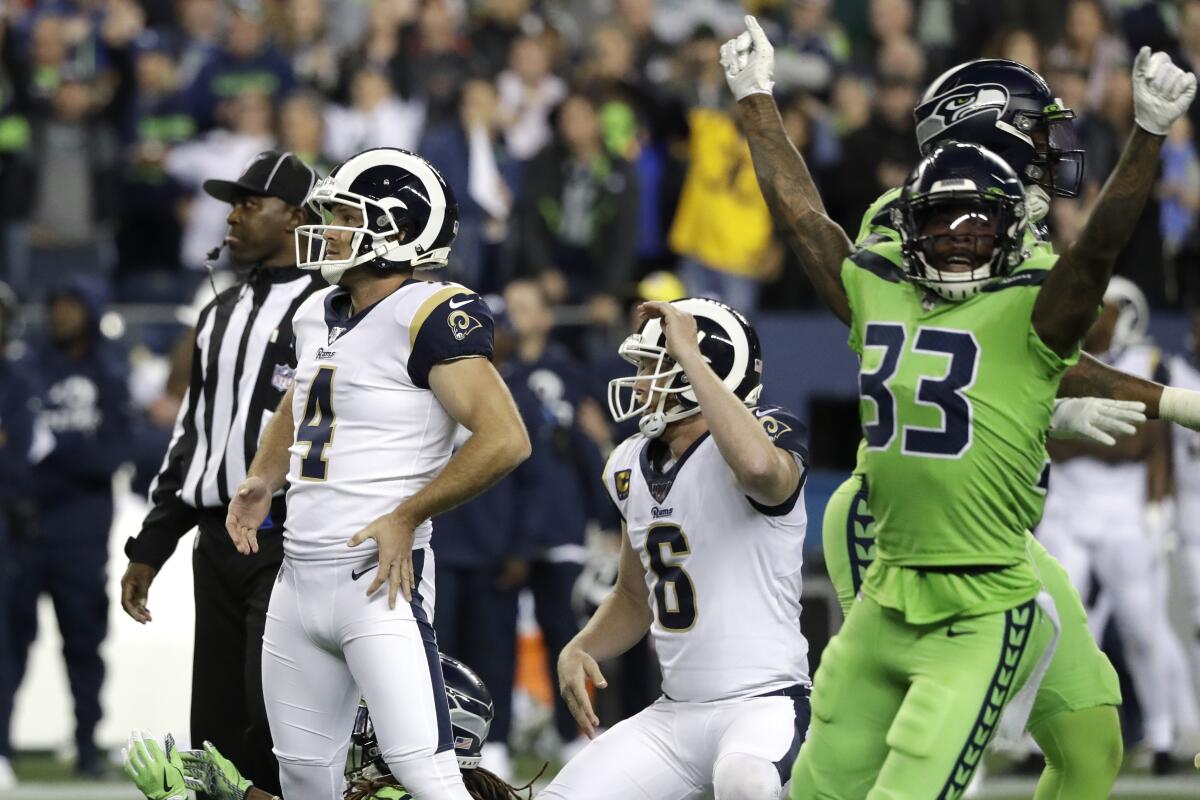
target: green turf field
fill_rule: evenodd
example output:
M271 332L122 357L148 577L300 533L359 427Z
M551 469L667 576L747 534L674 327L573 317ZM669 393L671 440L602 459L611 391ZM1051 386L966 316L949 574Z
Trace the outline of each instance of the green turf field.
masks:
M126 780L118 768L113 767L110 779L103 781L78 781L73 779L69 766L50 754L29 754L18 756L13 762L22 784L13 792L0 792L1 800L137 800L141 796ZM1200 772L1158 778L1130 769L1120 779L1111 797L1123 800L1197 800L1200 796ZM1032 796L1035 780L1027 777L1009 777L1000 775L987 780L979 797L983 800L1027 800ZM530 757L517 757L518 785L533 777L541 767L542 761ZM545 786L551 770L534 787Z

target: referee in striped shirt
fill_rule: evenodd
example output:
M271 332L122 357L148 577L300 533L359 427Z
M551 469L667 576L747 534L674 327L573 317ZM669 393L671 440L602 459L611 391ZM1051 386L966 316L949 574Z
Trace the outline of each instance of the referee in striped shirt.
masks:
M201 312L195 328L190 381L161 470L150 488L151 508L137 537L129 539L124 550L131 561L122 580L122 607L141 624L152 620L146 602L150 584L185 532L200 528L193 555L195 626L190 725L193 746L207 739L240 766L257 787L279 794L278 767L274 759L261 686L261 647L266 614L273 583L283 558L282 535L262 536L257 555L239 555L225 529L226 507L254 457L262 430L292 381L296 362L291 318L303 299L326 285L316 274L297 269L293 229L310 221L304 202L317 177L314 171L291 153L269 151L259 154L237 181L207 180L202 187L209 195L231 204L225 243L232 261L247 272L244 280L217 295ZM285 497L280 492L263 527L282 534Z

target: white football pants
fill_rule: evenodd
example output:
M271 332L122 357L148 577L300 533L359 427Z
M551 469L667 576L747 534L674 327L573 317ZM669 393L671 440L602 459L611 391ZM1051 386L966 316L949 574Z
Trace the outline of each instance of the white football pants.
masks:
M806 692L795 696L771 696L702 703L686 703L661 698L643 711L607 730L564 766L549 787L538 795L538 800L678 800L700 796L711 785L717 800L779 800L790 777L792 765L809 726L809 702Z
M369 567L378 555L351 562L311 562L285 558L270 601L264 635L262 663L264 695L284 796L289 800L342 800L345 763L360 692L368 705L383 758L395 776L417 800L469 800L455 757L448 707L431 619L434 605L433 552L427 547L413 550L415 586L411 605L399 597L395 610L388 608L386 584L370 598L365 593L377 570Z
M1094 574L1117 622L1134 686L1144 715L1145 745L1153 751L1171 751L1176 731L1173 704L1180 703L1194 709L1195 701L1190 685L1181 687L1177 675L1182 646L1169 622L1158 544L1150 540L1143 530L1143 506L1117 498L1090 498L1083 504L1077 496L1070 502L1056 502L1052 490L1036 534L1050 553L1062 563L1081 598L1088 599L1090 577ZM1096 637L1107 615L1090 613L1090 624ZM1182 689L1185 696L1175 694Z

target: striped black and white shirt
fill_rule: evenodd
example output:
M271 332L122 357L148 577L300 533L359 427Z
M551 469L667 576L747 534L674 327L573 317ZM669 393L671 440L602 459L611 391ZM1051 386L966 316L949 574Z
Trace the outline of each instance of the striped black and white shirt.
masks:
M328 285L316 274L290 268L254 268L247 279L219 293L201 312L196 323L190 381L162 467L150 488L151 508L137 537L129 539L124 550L131 560L160 568L171 554L181 536L196 526L201 510L222 510L245 477L267 423L293 379L296 362L292 317L304 298Z

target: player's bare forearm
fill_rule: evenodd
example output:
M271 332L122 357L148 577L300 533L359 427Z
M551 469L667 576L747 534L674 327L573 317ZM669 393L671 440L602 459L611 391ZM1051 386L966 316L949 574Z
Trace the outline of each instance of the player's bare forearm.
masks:
M650 628L652 617L643 569L637 553L629 542L628 535L623 532L617 585L605 599L582 630L573 638L568 647L578 647L598 662L622 655L639 642Z
M531 443L511 395L491 363L479 357L436 365L429 374L430 387L450 416L473 433L439 474L421 490L404 501L394 512L416 524L447 511L476 496L500 480L531 454Z
M1148 460L1147 481L1147 499L1151 502L1160 502L1172 493L1173 471L1171 445L1171 430L1169 425L1159 424L1151 427L1157 428L1155 437Z
M1104 186L1077 240L1070 245L1052 270L1036 301L1032 315L1033 324L1040 338L1059 355L1071 353L1093 323L1118 255L1126 244L1141 214L1154 182L1164 139L1135 126L1115 169Z
M737 105L743 129L748 141L759 186L775 223L800 261L806 274L823 300L839 320L849 324L850 308L840 276L842 262L853 250L853 245L843 229L828 216L804 159L788 139L774 100L770 95L756 93L743 98Z
M1061 381L1058 397L1098 397L1116 400L1136 401L1144 403L1147 418L1156 420L1159 416L1159 402L1162 396L1163 385L1113 368L1087 353L1082 353L1078 362L1065 373Z
M748 495L763 505L774 506L786 501L795 491L800 479L800 469L793 456L773 444L759 421L745 404L724 385L698 352L681 364L687 374L703 413L710 432L724 460L732 471L739 487Z
M528 456L528 450L520 450L522 439L528 445L523 426L518 431L496 426L475 431L457 451L439 474L421 490L407 499L397 508L396 513L417 524L429 518L446 512L478 495L503 478Z
M286 392L263 434L262 440L247 474L247 478L256 477L262 479L273 494L285 484L290 462L289 448L293 445L295 432L292 408L294 387Z
M282 799L256 787L251 786L244 797L244 800L280 800Z

